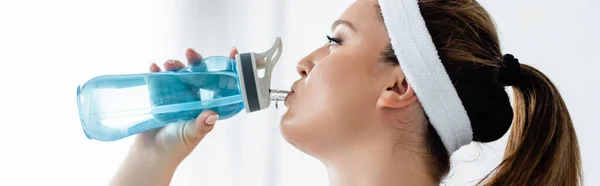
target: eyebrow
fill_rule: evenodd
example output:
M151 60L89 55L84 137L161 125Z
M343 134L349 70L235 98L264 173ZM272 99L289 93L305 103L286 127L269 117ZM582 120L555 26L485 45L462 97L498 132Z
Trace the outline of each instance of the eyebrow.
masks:
M336 20L332 25L331 30L334 30L337 26L341 25L345 25L351 29L351 30L356 31L356 29L353 24L348 21L344 20Z

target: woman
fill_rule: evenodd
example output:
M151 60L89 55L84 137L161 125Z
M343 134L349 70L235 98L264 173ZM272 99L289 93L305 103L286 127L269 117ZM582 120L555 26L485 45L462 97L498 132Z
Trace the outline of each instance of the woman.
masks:
M474 0L420 0L358 0L334 23L328 43L299 61L297 69L302 78L293 84L293 92L286 100L288 110L281 120L281 130L286 140L301 150L321 160L328 170L331 185L439 185L450 168L450 157L454 151L473 141L483 143L495 141L504 135L512 125L511 134L502 163L480 183L486 185L577 185L581 183L581 169L578 142L567 108L556 88L544 74L530 66L521 64L511 55L502 55L495 27L488 13ZM168 185L177 166L213 127L219 117L213 112L207 111L188 123L174 124L138 135L129 155L112 181L112 185ZM170 60L163 65L166 70L176 70L184 66L180 61ZM202 57L191 49L186 52L188 63L196 63ZM511 85L514 92L514 110L504 89ZM152 64L151 71L161 71L157 64ZM234 48L229 56L238 53Z

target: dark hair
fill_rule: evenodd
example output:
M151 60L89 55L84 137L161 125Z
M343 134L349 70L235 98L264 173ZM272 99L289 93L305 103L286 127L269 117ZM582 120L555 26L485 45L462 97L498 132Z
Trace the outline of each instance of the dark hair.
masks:
M429 32L438 51L439 56L470 118L474 141L483 143L495 141L502 137L513 124L503 161L479 184L492 185L577 185L581 183L581 167L579 147L572 121L564 101L554 85L543 73L528 65L520 65L510 81L519 80L511 83L514 91L514 112L505 88L507 84L507 67L504 63L495 26L487 11L475 0L419 0L419 6ZM430 175L439 182L450 170L450 157L435 129L429 124L426 133L426 140L430 155L429 159ZM382 53L382 59L388 62L399 63L390 44Z

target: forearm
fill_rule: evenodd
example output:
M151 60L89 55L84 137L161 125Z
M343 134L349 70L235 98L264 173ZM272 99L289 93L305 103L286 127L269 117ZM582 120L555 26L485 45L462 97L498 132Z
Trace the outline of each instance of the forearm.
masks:
M159 157L154 151L133 147L122 164L117 173L111 181L110 186L129 186L133 185L156 186L168 186L175 171L175 170L180 162L179 160L170 160Z

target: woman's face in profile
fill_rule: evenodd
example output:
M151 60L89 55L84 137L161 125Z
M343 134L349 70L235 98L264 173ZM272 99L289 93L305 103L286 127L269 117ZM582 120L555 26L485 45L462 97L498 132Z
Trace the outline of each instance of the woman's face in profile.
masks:
M334 23L330 35L333 40L318 48L298 62L297 69L302 78L294 83L293 89L295 93L289 96L286 102L288 109L281 122L281 129L286 139L298 148L312 155L318 156L334 151L342 151L352 149L346 147L355 146L364 139L378 133L385 126L380 126L381 117L376 106L378 99L390 81L391 65L381 62L381 53L389 43L388 34L376 8L377 0L358 0L348 8L338 20Z

